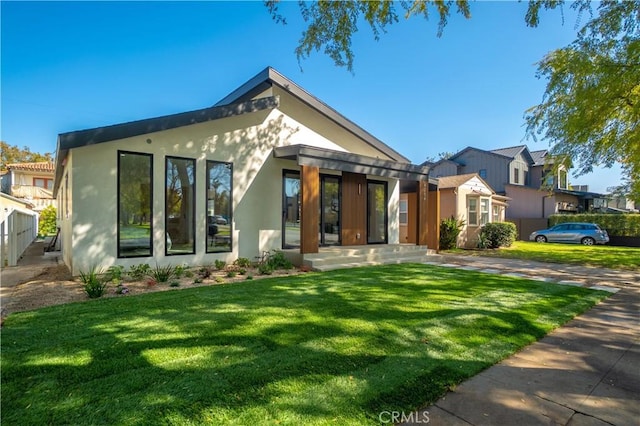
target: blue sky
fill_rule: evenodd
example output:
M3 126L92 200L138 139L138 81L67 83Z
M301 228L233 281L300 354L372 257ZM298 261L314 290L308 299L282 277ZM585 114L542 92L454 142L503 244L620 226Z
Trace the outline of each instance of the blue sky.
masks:
M535 78L536 64L545 53L568 44L576 37L575 16L568 10L560 11L543 12L541 25L533 30L523 23L527 3L505 2L472 2L470 21L457 14L451 17L442 37L436 37L437 21L412 18L392 25L377 43L364 23L352 43L355 54L354 74L335 66L329 58L318 53L298 64L294 51L304 27L296 2L280 4L281 13L287 18L287 26L275 24L261 2L1 2L1 139L37 152L55 152L56 134L209 107L264 68L273 67L417 164L444 151L455 152L469 145L488 150L527 143L532 151L549 147L544 141L525 140L524 111L541 101L546 81ZM574 184L588 184L592 191L606 192L606 188L619 183L620 171L606 168L572 180Z

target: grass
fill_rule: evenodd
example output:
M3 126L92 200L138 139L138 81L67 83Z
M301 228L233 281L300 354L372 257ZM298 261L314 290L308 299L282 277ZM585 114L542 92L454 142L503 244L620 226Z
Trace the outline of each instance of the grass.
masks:
M253 424L378 424L380 411L411 410L435 400L451 387L535 341L606 296L605 292L426 265L404 264L308 274L128 297L114 298L58 306L9 315L2 332L2 417L5 424L167 424L182 425Z
M494 250L472 251L455 251L460 253L480 255L558 263L564 263L636 271L640 271L640 248L610 246L606 245L586 246L575 244L548 243L544 244L533 242L517 241L510 247Z

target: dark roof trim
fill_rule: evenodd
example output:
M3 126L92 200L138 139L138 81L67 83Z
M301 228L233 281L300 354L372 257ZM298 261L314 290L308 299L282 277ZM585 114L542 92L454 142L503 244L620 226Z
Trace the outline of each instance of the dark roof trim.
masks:
M198 110L136 121L91 129L63 133L58 136L55 185L53 193L56 198L63 170L62 163L66 157L68 150L79 147L122 139L186 126L275 108L279 107L279 96L274 96L221 106L216 106Z
M187 112L136 121L91 129L60 134L58 140L60 149L67 149L137 136L205 122L279 107L279 97L269 97L255 100L217 107L213 107Z
M325 169L342 171L408 180L429 180L429 168L406 163L379 159L346 152L317 148L305 145L293 145L274 148L273 153L274 157L288 159L296 161L298 165L314 166ZM437 179L431 183L437 184Z
M271 67L267 67L247 82L218 102L216 106L224 105L228 103L248 100L265 91L274 84L327 117L356 136L362 139L368 144L396 161L410 163L410 160L405 157L329 106L302 88L292 81L288 79Z

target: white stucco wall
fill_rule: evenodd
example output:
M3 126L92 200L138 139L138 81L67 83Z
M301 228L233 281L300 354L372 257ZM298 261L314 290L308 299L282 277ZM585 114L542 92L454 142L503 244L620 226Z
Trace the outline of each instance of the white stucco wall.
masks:
M357 141L352 134L340 134L335 124L317 114L296 121L278 109L247 114L99 144L85 146L71 150L65 168L72 171L69 181L74 196L69 202L72 217L60 219L63 232L63 256L75 275L94 266L106 268L117 263L126 267L142 263L163 265L187 263L193 265L211 264L216 258L230 262L240 257L252 259L263 251L282 248L282 170L299 170L295 161L273 158L272 149L278 146L301 144L373 155L368 145ZM119 150L153 154L153 257L117 259L117 167ZM177 156L196 160L195 198L196 254L165 256L165 225L164 220L165 198L165 156ZM233 251L229 253L206 253L206 160L233 162ZM388 180L389 208L389 243L397 243L399 239L398 211L399 187L397 180L372 177L378 180ZM287 101L290 96L285 94L281 100L282 108L294 111ZM335 143L326 136L338 137L340 143Z

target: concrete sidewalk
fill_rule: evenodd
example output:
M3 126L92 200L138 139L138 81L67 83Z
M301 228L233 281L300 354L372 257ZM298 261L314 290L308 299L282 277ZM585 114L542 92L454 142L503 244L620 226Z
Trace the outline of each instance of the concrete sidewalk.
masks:
M623 426L640 424L640 282L638 274L597 268L589 268L492 258L482 258L471 256L448 256L441 259L445 266L469 269L476 269L490 273L511 274L568 285L579 285L606 289L616 293L592 309L509 358L462 383L435 403L413 414L414 424L445 425L568 425L599 426L612 425Z

